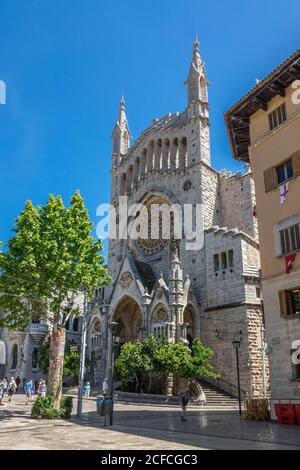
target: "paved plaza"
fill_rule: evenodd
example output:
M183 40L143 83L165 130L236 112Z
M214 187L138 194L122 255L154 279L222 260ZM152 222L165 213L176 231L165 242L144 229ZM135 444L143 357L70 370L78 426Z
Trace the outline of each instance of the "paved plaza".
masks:
M294 449L300 450L300 426L292 426L278 425L274 423L261 423L247 422L242 419L234 412L201 410L195 407L191 407L188 413L187 422L182 423L180 419L180 413L177 407L141 405L117 404L115 408L115 418L113 428L103 428L103 419L95 413L96 404L93 398L84 404L84 411L82 419L78 420L75 415L69 420L48 421L44 420L35 420L30 417L30 406L24 406L24 396L16 395L13 403L0 407L0 449L40 449L58 450L63 449L130 450L143 449L149 450L254 449L268 450L275 449Z

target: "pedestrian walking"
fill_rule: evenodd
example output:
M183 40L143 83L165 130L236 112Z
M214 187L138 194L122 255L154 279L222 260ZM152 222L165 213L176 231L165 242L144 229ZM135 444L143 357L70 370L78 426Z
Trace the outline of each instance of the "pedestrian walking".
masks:
M105 378L102 385L103 394L106 395L107 395L109 388L108 380L109 379Z
M179 393L180 402L182 410L181 417L181 421L184 422L186 421L186 412L189 401L189 391L187 388Z
M4 392L4 388L3 379L0 379L0 406L3 405L2 400L3 402Z
M33 382L32 380L28 380L28 382L26 382L25 386L26 400L25 404L32 403L32 397L34 390Z
M8 397L9 397L8 401L11 402L13 396L16 391L17 387L14 377L11 377L11 378L8 385Z
M21 380L19 376L17 376L15 380L17 388L16 392L17 391L18 393L19 389L19 388Z
M90 382L87 382L85 386L84 387L84 399L87 400L89 398L91 389Z
M46 396L47 390L47 388L45 380L41 380L39 385L38 394L43 398L47 397Z
M8 388L8 382L6 377L4 378L3 379L3 396L6 392L7 394Z

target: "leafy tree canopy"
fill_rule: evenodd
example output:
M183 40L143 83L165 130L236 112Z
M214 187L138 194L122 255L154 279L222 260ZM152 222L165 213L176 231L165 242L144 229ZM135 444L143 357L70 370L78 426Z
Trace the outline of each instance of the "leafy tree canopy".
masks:
M120 355L115 362L115 371L122 381L136 378L137 375L144 374L151 372L165 376L169 374L177 374L188 379L194 379L198 377L207 377L216 378L217 374L215 373L211 364L211 360L213 356L213 350L204 346L199 339L194 339L191 352L183 343L172 344L165 339L161 340L156 338L151 334L147 339L133 343L125 343L121 349Z
M46 205L35 207L30 200L26 202L25 208L15 222L13 237L9 239L6 252L0 252L0 310L6 313L0 321L0 325L16 330L24 330L32 319L46 320L50 325L64 326L71 313L75 315L79 313L76 298L83 286L90 297L94 289L103 285L108 284L110 280L103 265L104 258L100 255L103 248L102 241L92 236L93 225L90 219L82 197L78 190L71 198L69 207L65 206L61 197L50 196Z

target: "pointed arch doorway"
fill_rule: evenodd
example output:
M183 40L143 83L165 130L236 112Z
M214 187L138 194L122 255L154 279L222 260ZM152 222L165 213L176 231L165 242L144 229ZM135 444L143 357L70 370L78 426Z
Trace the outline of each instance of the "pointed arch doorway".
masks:
M113 321L118 323L116 334L120 339L119 344L115 351L115 359L119 355L121 346L127 342L135 342L142 337L142 313L140 308L137 302L131 297L125 295L119 302L115 309L113 316Z
M184 321L187 325L187 339L189 343L190 348L191 347L194 339L195 339L195 312L194 307L190 304L188 304L185 308L183 313Z

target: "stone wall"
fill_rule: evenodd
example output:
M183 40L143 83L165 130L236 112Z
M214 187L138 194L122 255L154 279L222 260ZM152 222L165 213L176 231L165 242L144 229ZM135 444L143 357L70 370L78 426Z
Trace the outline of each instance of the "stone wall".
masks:
M205 233L206 263L207 302L206 307L213 307L239 302L245 301L245 282L241 275L243 267L241 244L241 239L233 237L227 229L218 229L217 227ZM226 269L223 269L221 263L221 254L224 253L228 254L229 250L233 250L234 260L233 268L228 265ZM215 271L214 262L214 255L219 255L220 266L218 271Z
M220 374L223 383L237 387L237 374L235 350L231 341L242 339L241 346L239 350L240 368L240 377L241 389L252 397L262 397L262 379L261 372L262 368L261 357L259 347L260 343L259 338L260 327L262 323L262 310L258 307L247 305L241 305L236 307L213 310L207 310L201 314L201 338L205 346L211 347L215 353L213 361L216 372Z
M250 172L243 175L239 173L234 174L223 171L220 176L220 193L222 213L222 224L230 228L238 228L258 241L258 236L257 221L255 215L255 206L256 202L255 197L254 183Z

